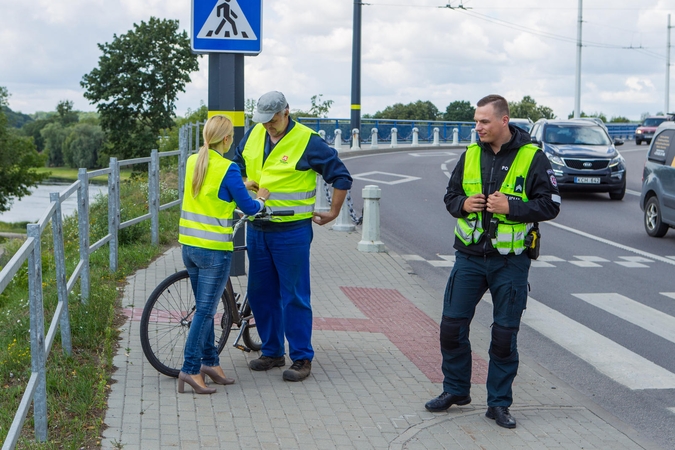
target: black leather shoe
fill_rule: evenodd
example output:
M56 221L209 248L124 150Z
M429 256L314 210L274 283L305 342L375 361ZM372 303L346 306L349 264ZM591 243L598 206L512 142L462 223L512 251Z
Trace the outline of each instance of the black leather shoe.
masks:
M508 407L500 406L495 406L493 407L488 407L485 415L487 418L495 420L497 425L502 427L511 429L516 427L516 421L511 415Z
M460 396L451 394L447 392L443 392L442 394L435 398L429 401L425 405L426 409L431 412L441 412L447 410L450 406L455 405L466 405L471 402L471 398L469 395L465 396Z

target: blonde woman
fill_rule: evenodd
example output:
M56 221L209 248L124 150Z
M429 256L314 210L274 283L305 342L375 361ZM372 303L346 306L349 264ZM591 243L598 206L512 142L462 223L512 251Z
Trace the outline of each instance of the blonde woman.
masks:
M178 379L178 393L184 393L184 383L188 383L197 394L213 394L217 389L206 387L205 375L218 384L225 385L235 383L234 379L226 377L219 363L219 357L215 344L214 315L228 279L233 248L232 223L235 204L246 214L254 214L263 209L270 192L253 182L243 183L239 167L223 157L232 144L234 129L230 119L221 115L215 115L206 122L203 131L204 145L197 154L190 156L187 161L178 241L182 244L182 257L188 272L195 297L196 308L184 350L184 362ZM257 190L257 200L252 199L247 189Z

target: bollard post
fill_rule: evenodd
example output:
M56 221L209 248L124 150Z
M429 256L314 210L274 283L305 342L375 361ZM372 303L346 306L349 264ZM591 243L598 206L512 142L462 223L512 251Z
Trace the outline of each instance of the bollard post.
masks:
M341 151L342 141L341 135L341 131L340 129L336 129L334 133L335 135L334 148L339 152Z
M472 128L471 131L470 143L472 144L476 142L476 133L475 128Z
M418 142L419 136L418 138L419 130L416 126L412 130L412 142L411 146L419 146L419 140Z
M452 130L453 136L452 141L452 145L458 145L458 136L459 132L458 128L453 128L453 132Z
M435 127L433 130L433 146L440 146L439 132L440 132L439 128Z
M377 149L378 147L378 129L376 128L372 128L371 131L371 149Z
M394 148L398 146L397 141L397 127L396 129L395 127L391 129L391 143L390 147Z
M351 150L360 150L360 143L359 130L355 128L355 129L352 130L352 145Z
M317 173L316 190L315 199L315 211L322 212L326 212L330 211L330 204L327 198L326 193L326 184L324 180L321 175Z
M326 139L326 135L325 130L319 130L318 133L321 138L325 141Z
M345 199L338 216L335 222L332 226L331 229L335 231L341 231L350 232L355 231L356 227L352 222L350 217L348 203L347 199Z
M381 197L381 189L375 185L368 185L363 188L362 192L364 207L362 233L362 240L357 244L357 249L362 252L367 252L374 253L385 252L385 248L384 244L380 239L380 224L379 201Z

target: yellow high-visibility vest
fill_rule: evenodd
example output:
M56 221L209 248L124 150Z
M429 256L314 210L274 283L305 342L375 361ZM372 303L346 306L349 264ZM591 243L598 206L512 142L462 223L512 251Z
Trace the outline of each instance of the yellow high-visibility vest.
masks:
M194 170L198 154L192 154L187 161L181 215L179 226L179 242L186 245L215 250L233 250L233 215L235 208L235 201L226 202L218 198L218 192L229 167L232 162L213 150L209 150L209 162L207 171L199 193L195 199L192 193L192 185Z
M315 132L309 128L296 122L291 130L279 141L263 163L266 131L262 124L257 124L249 135L242 154L246 167L246 174L248 179L256 181L258 185L271 191L266 204L272 211L289 210L295 211L293 216L282 216L271 218L276 222L288 222L311 218L313 214L316 195L316 172L312 170L302 171L296 170L296 165L304 153L311 137Z

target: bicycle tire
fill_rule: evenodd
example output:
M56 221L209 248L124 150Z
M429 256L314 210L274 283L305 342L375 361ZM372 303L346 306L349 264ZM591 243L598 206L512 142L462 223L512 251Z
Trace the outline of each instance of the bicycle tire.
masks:
M255 322L255 318L251 319L248 325L244 331L242 336L244 343L250 350L255 351L260 351L262 347L262 342L257 330L257 327ZM241 316L246 317L251 315L251 308L247 303Z
M194 296L187 271L183 270L169 276L158 285L148 298L141 317L140 330L140 339L144 355L150 364L162 374L172 377L177 377L183 364L185 344L191 323L195 305ZM232 295L231 286L228 279L229 294L227 287L218 306L214 322L214 332L216 336L218 353L224 348L232 326L232 317L230 309L230 304L225 296Z

